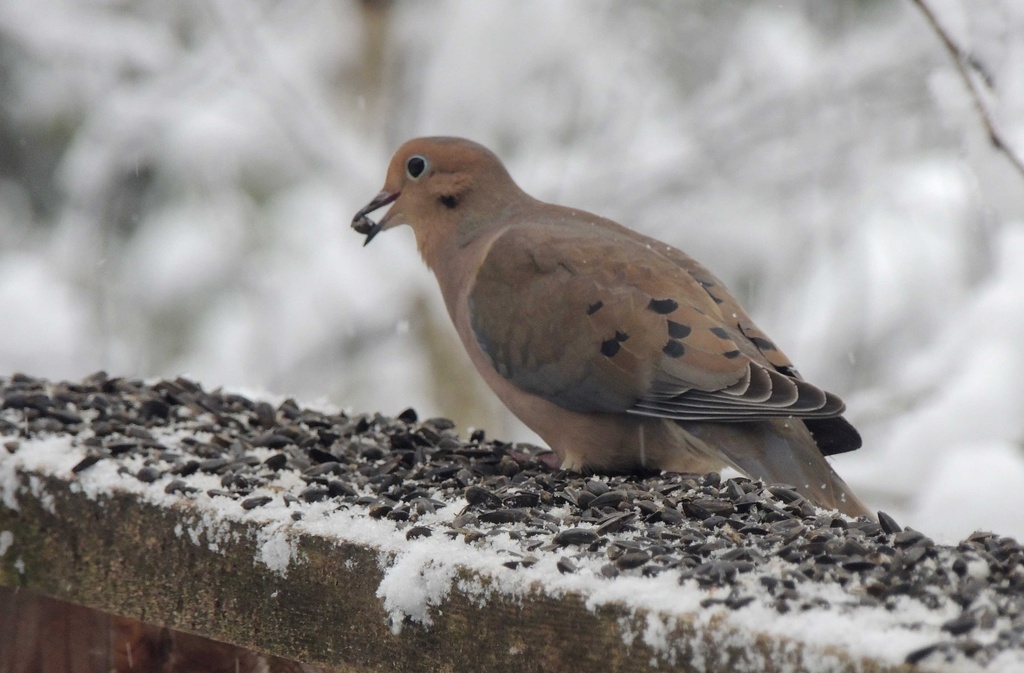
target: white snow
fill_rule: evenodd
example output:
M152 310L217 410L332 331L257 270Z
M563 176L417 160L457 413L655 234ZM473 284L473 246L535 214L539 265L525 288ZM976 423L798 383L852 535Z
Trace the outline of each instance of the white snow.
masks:
M431 608L437 607L448 596L457 567L448 558L435 556L440 551L435 544L411 545L410 549L399 553L393 562L388 564L383 578L378 588L377 594L391 618L392 632L400 633L404 618L408 617L428 627L433 623L430 616Z
M288 567L297 556L297 551L284 525L278 525L268 524L258 532L259 556L260 562L281 575L286 576Z
M4 557L14 541L14 534L8 530L0 531L0 557Z

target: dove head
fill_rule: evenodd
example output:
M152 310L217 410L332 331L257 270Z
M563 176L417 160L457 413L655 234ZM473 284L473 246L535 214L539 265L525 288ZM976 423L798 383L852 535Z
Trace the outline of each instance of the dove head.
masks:
M529 198L518 188L497 156L481 145L461 138L430 137L410 140L398 149L390 163L383 190L353 218L352 226L358 232L366 235L365 245L379 233L394 226L407 224L413 227L421 253L431 264L433 252L453 246L462 247L502 219L516 203ZM390 210L376 223L369 219L368 214L390 204Z

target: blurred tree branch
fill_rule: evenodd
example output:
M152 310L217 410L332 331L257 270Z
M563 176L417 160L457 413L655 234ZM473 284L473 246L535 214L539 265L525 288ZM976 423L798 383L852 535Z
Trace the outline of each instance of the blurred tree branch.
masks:
M990 111L984 101L981 92L968 69L974 69L991 89L992 80L990 75L980 64L955 42L950 34L945 30L928 4L925 0L911 0L921 11L931 27L952 57L954 63L968 90L991 143L995 149L1003 153L1020 174L1024 177L1024 162L1004 140L994 122Z

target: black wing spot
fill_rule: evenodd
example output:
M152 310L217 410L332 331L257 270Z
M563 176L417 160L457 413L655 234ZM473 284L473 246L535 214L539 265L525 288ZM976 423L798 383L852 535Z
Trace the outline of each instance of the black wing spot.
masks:
M716 285L714 282L706 279L697 279L699 284L706 289L712 287Z
M729 335L726 329L722 327L710 327L710 332L716 336L722 339L730 339Z
M675 311L678 307L678 303L672 299L652 299L648 305L647 308L659 314L669 314Z
M712 299L716 304L721 304L725 301L721 299L715 295L708 291L707 293Z
M458 200L455 196L451 195L443 195L439 197L439 201L448 209L454 209L458 204Z
M621 347L619 341L613 338L606 340L601 343L600 352L605 356L610 358L617 354Z
M624 342L631 336L627 333L616 330L614 339L618 342Z
M670 339L663 348L663 352L670 357L675 358L681 357L685 352L685 348L682 343L674 339Z
M598 311L604 306L603 301L598 301L589 305L586 311L587 315L593 315Z
M725 357L729 359L734 359L740 356L741 352L738 350L730 350L732 351L727 351L722 354Z
M798 379L802 379L795 367L791 366L776 366L775 369L786 376Z
M676 339L682 339L688 336L692 330L689 326L669 320L667 322L668 332L669 336Z
M778 349L773 342L763 338L754 336L756 337L749 337L749 339L759 350L766 351L773 351Z

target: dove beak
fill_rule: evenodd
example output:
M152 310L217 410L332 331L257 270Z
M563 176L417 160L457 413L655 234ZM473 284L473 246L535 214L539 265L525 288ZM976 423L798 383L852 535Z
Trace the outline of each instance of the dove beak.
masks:
M357 232L366 236L363 246L368 244L383 228L387 216L378 223L371 220L368 216L368 214L393 202L401 195L400 191L393 192L383 191L378 194L363 208L359 210L353 218L351 226Z

